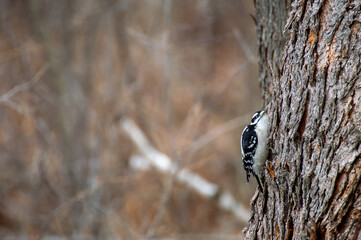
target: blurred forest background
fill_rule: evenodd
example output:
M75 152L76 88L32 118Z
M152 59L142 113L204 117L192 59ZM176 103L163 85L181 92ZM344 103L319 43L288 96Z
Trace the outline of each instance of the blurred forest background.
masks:
M262 107L258 78L255 24L250 16L254 11L253 1L244 0L146 0L61 0L0 0L0 6L0 188L0 239L235 239L239 239L247 222L218 204L217 196L209 197L203 196L174 176L182 169L186 169L231 194L237 202L249 209L249 201L257 188L254 178L248 185L241 161L239 143L240 133L255 111ZM122 126L123 119L129 119L138 126L155 150L169 157L177 170L172 175L140 160L141 151Z

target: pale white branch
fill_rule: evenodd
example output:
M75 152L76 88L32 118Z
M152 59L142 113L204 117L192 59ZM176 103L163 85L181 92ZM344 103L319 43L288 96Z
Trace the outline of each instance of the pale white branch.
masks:
M130 160L130 166L143 169L152 166L163 173L170 174L176 174L176 180L185 184L201 195L207 198L213 198L218 196L218 205L222 208L233 213L236 218L241 221L247 223L250 217L250 212L243 204L236 201L232 194L226 191L222 191L219 186L184 168L179 171L177 165L173 163L171 159L166 155L160 152L151 145L146 137L133 120L126 117L121 120L121 127L137 147L142 154L142 156L133 156Z

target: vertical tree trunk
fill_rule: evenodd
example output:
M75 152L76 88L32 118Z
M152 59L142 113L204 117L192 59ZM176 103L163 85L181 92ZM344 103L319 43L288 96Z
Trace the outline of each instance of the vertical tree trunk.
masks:
M245 229L246 239L361 239L361 54L361 1L345 1L339 0L317 1L295 0L288 14L288 3L283 1L256 0L256 14L260 61L260 80L272 124L270 136L270 143L272 150L265 168L265 192L255 196L251 203L252 213L249 227ZM267 61L271 61L276 73L272 79L267 67ZM287 40L283 46L283 39Z
M283 34L283 29L286 23L288 14L290 7L290 0L281 1L267 0L263 0L261 1L255 0L256 14L257 40L258 44L259 64L260 74L259 79L261 86L262 94L266 105L270 100L270 94L269 90L271 90L269 86L271 82L271 77L268 73L268 62L272 63L272 68L279 72L279 63L281 63L282 56L282 52L288 38L288 34Z

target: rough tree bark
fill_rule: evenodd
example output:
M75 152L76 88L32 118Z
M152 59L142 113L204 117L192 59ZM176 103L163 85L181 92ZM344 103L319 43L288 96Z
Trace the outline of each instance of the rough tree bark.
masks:
M361 53L361 1L329 0L312 1L296 0L292 4L281 0L256 0L256 13L260 63L260 80L272 124L269 142L272 148L265 169L265 192L256 194L251 203L252 215L249 226L244 231L246 239L361 239ZM267 64L270 60L274 73L272 78Z

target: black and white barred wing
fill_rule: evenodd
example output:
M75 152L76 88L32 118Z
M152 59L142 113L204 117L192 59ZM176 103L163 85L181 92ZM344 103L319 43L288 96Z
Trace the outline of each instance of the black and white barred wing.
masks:
M246 127L242 133L241 140L241 149L244 167L247 173L247 181L249 181L250 174L251 174L253 170L252 169L254 158L253 160L256 151L257 145L257 136L255 131L252 131L254 126L250 125Z

